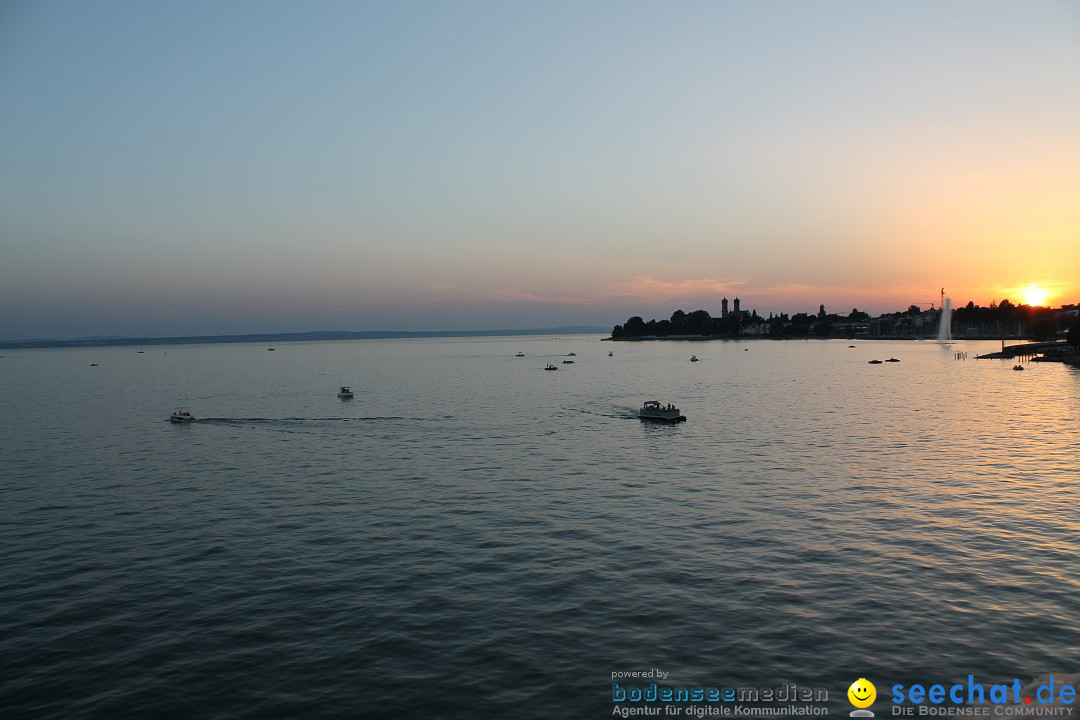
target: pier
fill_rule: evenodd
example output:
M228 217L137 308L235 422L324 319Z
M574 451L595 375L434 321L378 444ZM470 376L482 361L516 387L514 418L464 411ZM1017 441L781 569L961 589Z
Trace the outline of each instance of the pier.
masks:
M1018 358L1023 359L1028 358L1057 349L1064 349L1068 344L1064 341L1056 341L1036 343L1028 343L1006 346L1002 340L1002 351L976 356L976 359L1009 359Z

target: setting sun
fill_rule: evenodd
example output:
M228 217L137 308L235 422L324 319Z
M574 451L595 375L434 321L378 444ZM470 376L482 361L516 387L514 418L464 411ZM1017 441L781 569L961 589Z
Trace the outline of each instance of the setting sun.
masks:
M1022 300L1024 304L1031 306L1045 306L1048 297L1047 290L1035 285L1029 285L1021 289Z

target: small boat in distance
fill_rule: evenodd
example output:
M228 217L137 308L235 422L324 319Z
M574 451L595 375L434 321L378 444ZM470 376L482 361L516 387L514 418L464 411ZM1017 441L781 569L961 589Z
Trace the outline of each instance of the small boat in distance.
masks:
M525 354L522 352L520 351L516 353L515 357L525 357Z
M1013 367L1014 372L1015 371L1021 371L1025 369L1022 365L1018 364Z
M354 393L350 386L341 386L339 391L336 396L343 399L350 399L354 397Z
M885 361L885 362L896 363L896 362L900 362L900 360L896 358L890 358Z
M692 355L690 359L691 362L698 362L699 360L696 355Z
M554 365L550 364L546 364L548 365L544 368L544 370L549 371L557 371L558 367Z
M680 410L675 405L670 403L663 405L658 401L645 401L639 413L639 418L643 421L648 421L669 422L673 423L686 421L686 417L682 415Z
M184 409L175 409L170 418L170 422L177 424L185 424L194 422L195 419L190 412Z
M609 351L608 356L611 357L613 356L613 351Z
M575 361L571 360L563 360L562 363L565 364L574 364Z
M567 354L568 357L572 357L576 356L576 354L575 352L571 352Z
M875 360L868 361L868 364L882 364L882 361L877 359L873 359Z

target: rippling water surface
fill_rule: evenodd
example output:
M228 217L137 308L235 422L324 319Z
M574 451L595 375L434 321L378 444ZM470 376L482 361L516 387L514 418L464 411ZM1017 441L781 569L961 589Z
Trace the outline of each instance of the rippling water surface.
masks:
M844 691L857 676L900 682L961 682L971 673L987 681L1077 670L1080 606L1080 515L1077 511L1080 370L1062 366L952 359L993 349L992 344L799 342L603 343L589 337L311 343L267 348L256 345L5 351L0 363L0 696L3 718L200 717L602 718L611 716L611 672L662 668L674 685L826 686L846 716ZM675 426L642 424L633 415L643 399L678 402L689 421ZM200 421L185 427L166 422L174 406L187 406ZM336 398L341 383L355 386L355 400Z

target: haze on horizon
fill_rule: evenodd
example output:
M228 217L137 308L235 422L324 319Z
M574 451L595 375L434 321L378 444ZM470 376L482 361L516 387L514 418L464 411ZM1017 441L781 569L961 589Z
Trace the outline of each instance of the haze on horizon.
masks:
M1080 300L1080 4L1066 0L872 3L838 0L801 3L604 1L523 3L465 0L458 2L176 2L15 0L0 9L0 339L102 335L152 336L346 329L481 329L622 323L628 316L666 317L676 308L717 311L725 295L760 313L858 309L877 314L935 301L943 284L955 304L1011 299L1040 288L1052 306Z

